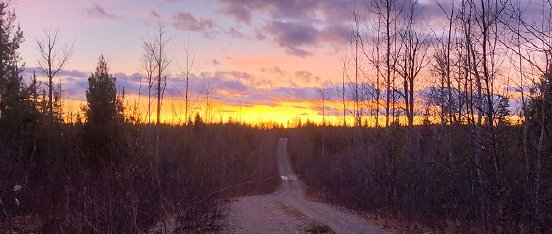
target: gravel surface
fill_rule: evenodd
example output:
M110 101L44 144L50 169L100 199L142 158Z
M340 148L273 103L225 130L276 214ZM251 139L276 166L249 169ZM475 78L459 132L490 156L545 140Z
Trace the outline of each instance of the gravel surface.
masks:
M222 233L318 233L322 232L345 233L387 233L376 227L363 218L345 210L345 209L321 203L310 201L306 199L300 185L289 164L287 152L287 138L279 139L278 150L279 172L282 179L282 185L279 190L269 195L243 197L230 204L227 229Z

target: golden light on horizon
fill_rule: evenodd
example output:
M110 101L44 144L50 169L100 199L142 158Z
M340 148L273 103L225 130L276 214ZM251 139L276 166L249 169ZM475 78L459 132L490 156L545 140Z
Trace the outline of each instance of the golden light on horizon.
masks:
M188 120L193 121L198 113L205 123L241 123L256 126L272 127L279 126L286 128L292 128L309 122L320 125L323 121L326 125L343 126L345 121L347 126L354 126L355 119L351 110L355 103L349 102L345 104L348 110L343 117L343 103L339 101L325 101L325 115L322 115L321 101L301 101L283 101L266 104L256 104L234 105L214 101L208 104L204 102L192 103L188 115ZM127 117L132 117L144 123L156 123L155 111L156 107L154 102L151 107L151 118L147 114L147 104L142 97L139 105L137 95L130 95L125 98L124 104ZM167 124L182 124L186 122L184 107L181 99L167 98L162 103L161 122ZM79 117L84 122L84 115L82 107L86 106L86 101L80 100L64 99L63 106L64 120L69 123L75 123ZM385 118L381 113L378 119L373 112L369 112L369 108L374 108L376 104L363 106L362 126L375 127L378 120L380 126L385 126ZM424 116L419 114L414 117L414 125L420 125L427 121L433 124L440 123L439 117L434 115ZM408 121L407 117L403 115L397 117L389 122L398 122L402 125L407 125ZM508 121L512 124L519 124L523 120L518 116L508 116ZM432 112L438 111L434 106Z

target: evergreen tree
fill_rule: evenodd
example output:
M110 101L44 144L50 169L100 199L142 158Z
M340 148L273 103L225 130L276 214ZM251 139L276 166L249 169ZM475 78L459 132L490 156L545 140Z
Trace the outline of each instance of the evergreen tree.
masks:
M502 126L503 125L509 125L510 123L508 119L507 119L510 115L509 107L510 107L508 98L502 95L499 95L499 98L496 112L496 117L498 121L498 125Z
M93 154L96 154L96 159L103 160L109 160L109 155L113 155L117 149L117 142L119 142L121 126L124 120L123 115L123 108L122 101L118 98L115 84L117 78L109 74L108 64L103 56L100 56L98 64L95 73L88 78L89 86L86 92L87 105L84 109L86 114L85 133L85 140Z
M25 86L20 75L23 69L19 64L21 60L18 50L23 40L23 34L19 25L16 21L16 16L14 10L10 10L10 1L0 1L0 128L4 134L0 134L0 137L4 138L5 142L13 146L23 146L17 141L25 139L23 136L32 132L29 128L35 126L37 118L33 101L31 96L36 85Z
M528 107L528 120L539 136L539 137L544 139L538 139L537 142L541 142L538 147L541 150L546 151L548 147L548 151L552 152L552 146L550 143L550 138L552 134L552 65L550 65L550 71L541 78L541 82L538 88L539 92L531 100Z

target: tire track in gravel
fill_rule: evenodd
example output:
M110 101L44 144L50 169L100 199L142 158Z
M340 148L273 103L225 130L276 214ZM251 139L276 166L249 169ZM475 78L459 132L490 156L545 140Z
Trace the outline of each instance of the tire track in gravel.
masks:
M282 184L278 191L268 195L242 197L230 205L227 221L228 222L227 229L222 233L305 233L308 228L320 227L324 226L329 227L334 233L388 233L376 227L361 217L342 208L307 200L298 181L296 176L293 172L290 165L287 152L287 138L281 138L278 144L278 154L279 172L282 179Z

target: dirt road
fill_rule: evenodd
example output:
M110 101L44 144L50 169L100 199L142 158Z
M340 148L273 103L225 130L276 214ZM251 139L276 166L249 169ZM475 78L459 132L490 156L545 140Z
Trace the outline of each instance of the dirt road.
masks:
M244 197L231 204L228 217L228 226L227 233L304 233L308 232L315 233L326 232L345 233L387 233L372 225L360 217L343 209L325 204L310 201L306 199L297 178L291 169L288 158L287 151L287 139L279 139L278 151L279 171L282 181L282 185L280 189L274 193L269 195Z

